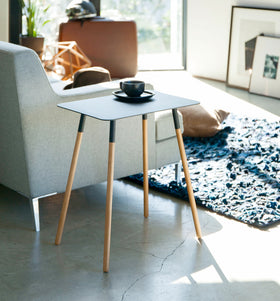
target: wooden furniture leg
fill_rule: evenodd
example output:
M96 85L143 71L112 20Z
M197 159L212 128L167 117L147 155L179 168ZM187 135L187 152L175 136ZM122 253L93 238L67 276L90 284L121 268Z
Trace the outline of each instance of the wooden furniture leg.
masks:
M143 145L143 179L144 199L144 217L148 218L149 212L148 196L149 192L148 173L148 143L147 124L147 114L143 114L145 115L142 115L142 125Z
M111 233L112 206L113 188L114 166L115 143L115 120L111 121L110 122L110 131L109 146L108 163L107 182L106 203L105 224L104 243L103 266L103 272L108 272L109 270L110 251Z
M55 244L58 245L61 243L61 239L64 227L66 217L72 188L72 186L75 174L78 158L84 127L85 115L82 114L80 118L79 126L73 153L71 165L68 178L66 189L64 197L63 204L62 208L59 222L55 241Z
M197 212L196 203L194 198L192 186L188 167L186 155L184 147L182 135L179 122L178 116L177 109L172 109L174 124L178 143L181 159L183 166L187 188L190 204L192 212L193 219L196 231L196 234L199 240L202 237L201 232L199 220Z

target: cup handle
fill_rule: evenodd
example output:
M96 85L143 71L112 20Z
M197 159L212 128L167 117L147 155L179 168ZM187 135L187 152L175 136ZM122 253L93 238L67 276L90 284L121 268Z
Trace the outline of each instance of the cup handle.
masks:
M120 82L120 89L123 90L123 82Z

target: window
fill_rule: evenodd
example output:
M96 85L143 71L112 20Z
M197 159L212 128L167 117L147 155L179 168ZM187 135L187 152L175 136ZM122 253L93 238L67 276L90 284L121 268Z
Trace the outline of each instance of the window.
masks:
M116 19L131 19L136 21L138 33L138 60L139 70L183 69L183 66L183 28L183 0L101 0L101 16Z
M59 24L63 22L67 22L68 18L65 11L67 6L72 1L70 0L41 0L43 7L50 5L49 10L48 8L46 19L50 20L50 22L40 28L40 32L44 35L45 39L45 43L49 43L56 42L58 39Z
M101 16L111 19L124 19L135 20L137 24L138 36L138 64L139 70L149 70L180 69L184 69L183 48L184 43L183 36L183 10L184 6L183 4L186 0L103 0L92 0L98 10L101 6ZM40 30L46 38L46 44L57 40L59 24L67 21L65 10L71 0L41 0L45 3L50 3L50 8L48 11L48 17L51 21Z
M72 0L39 0L44 4L50 4L50 8L48 10L48 19L52 21L48 23L41 29L41 31L46 38L46 42L48 43L52 42L57 41L58 38L59 24L63 22L67 22L68 18L66 14L66 10L67 6L71 3ZM90 0L95 6L97 13L98 14L99 14L100 6L100 0Z

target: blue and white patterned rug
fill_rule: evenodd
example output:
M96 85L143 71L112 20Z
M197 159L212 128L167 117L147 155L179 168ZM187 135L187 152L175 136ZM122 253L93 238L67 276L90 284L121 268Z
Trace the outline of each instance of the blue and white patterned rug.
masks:
M224 129L213 137L209 138L183 138L195 197L197 204L213 211L258 227L264 227L272 224L280 220L280 121L270 123L265 120L259 120L247 118L239 118L231 114L223 124ZM182 171L183 180L181 185L177 185L174 178L175 173L174 164L159 169L149 171L149 187L188 201L184 175ZM141 173L128 178L133 181L139 183L144 181Z

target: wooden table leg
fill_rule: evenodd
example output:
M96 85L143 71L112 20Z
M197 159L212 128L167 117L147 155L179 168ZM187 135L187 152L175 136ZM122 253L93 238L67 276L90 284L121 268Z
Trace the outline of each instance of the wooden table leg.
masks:
M147 218L149 214L149 210L148 197L149 191L148 172L148 143L147 124L147 114L143 114L145 115L142 115L142 125L143 145L143 179L144 199L144 217L146 217Z
M194 225L195 225L196 233L197 237L200 238L202 237L201 232L199 220L197 212L196 204L194 196L188 167L186 155L184 147L182 135L179 122L178 116L177 109L172 109L174 123L177 139L179 148L181 159L183 166L187 188L189 199L193 217Z
M110 252L111 232L112 207L113 188L114 168L115 141L115 120L111 121L110 122L110 130L109 147L108 162L107 181L106 204L105 223L104 244L103 267L103 271L108 273L109 269Z
M64 227L66 217L72 188L72 186L75 174L78 159L80 147L82 139L84 127L85 117L86 116L82 114L80 118L79 126L73 153L71 165L68 178L66 189L64 197L63 204L60 216L55 242L56 245L59 245L61 243L61 239Z

